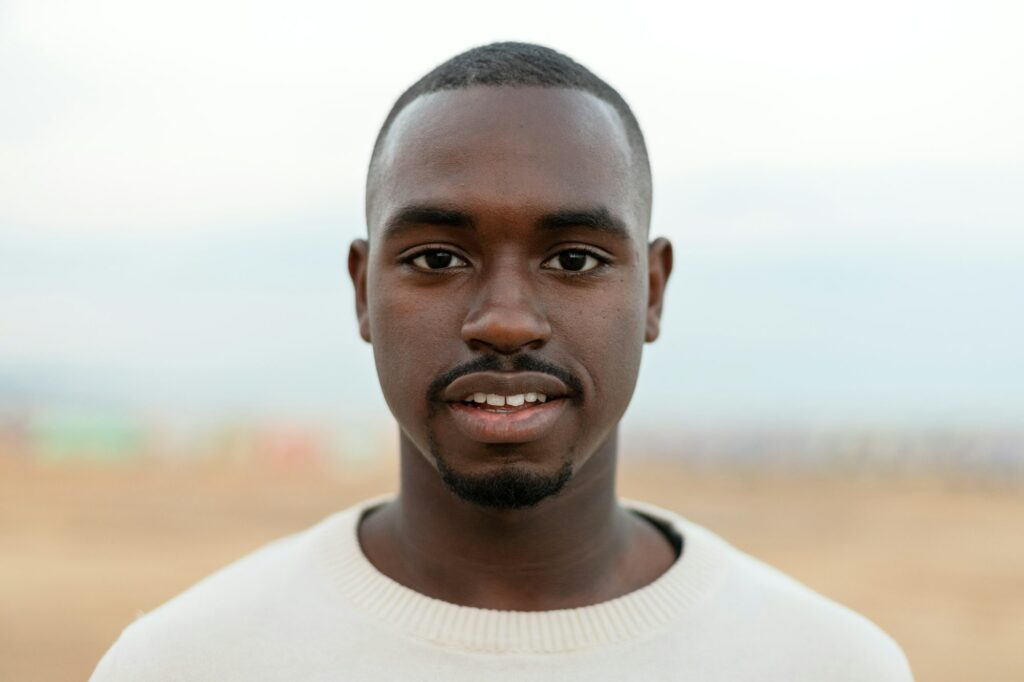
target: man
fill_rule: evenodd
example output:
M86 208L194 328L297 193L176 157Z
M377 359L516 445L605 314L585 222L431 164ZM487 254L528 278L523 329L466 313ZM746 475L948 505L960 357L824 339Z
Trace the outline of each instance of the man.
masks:
M349 260L361 336L373 346L381 387L401 430L401 488L396 498L368 501L242 559L130 626L96 669L93 680L659 680L910 681L910 671L900 648L871 622L815 594L674 513L616 499L617 425L632 395L644 342L655 341L673 253L666 239L648 240L652 186L644 141L635 117L615 90L569 58L540 46L504 43L471 50L441 65L402 95L383 125L369 165L366 204L368 238L352 244Z

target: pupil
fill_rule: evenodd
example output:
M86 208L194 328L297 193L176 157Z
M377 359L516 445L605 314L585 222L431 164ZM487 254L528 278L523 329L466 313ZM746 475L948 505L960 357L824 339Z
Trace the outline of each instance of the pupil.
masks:
M425 254L425 260L428 266L432 269L439 269L444 268L450 265L452 258L452 254L442 251L430 251Z
M561 267L566 270L575 271L582 270L586 262L586 253L579 251L566 251L559 254L559 260Z

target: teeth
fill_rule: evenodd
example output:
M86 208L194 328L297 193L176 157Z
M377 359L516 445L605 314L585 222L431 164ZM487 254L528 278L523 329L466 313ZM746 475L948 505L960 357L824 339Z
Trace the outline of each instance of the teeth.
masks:
M525 403L542 403L546 402L548 398L545 394L536 392L528 392L524 394L517 394L507 396L480 392L476 392L466 397L463 402L467 403L484 404L489 406L502 407L506 405L516 407L521 406Z

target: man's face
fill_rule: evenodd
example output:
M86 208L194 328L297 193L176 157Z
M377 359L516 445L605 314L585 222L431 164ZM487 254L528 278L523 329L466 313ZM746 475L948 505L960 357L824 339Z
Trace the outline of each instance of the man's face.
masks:
M635 158L619 115L610 105L587 93L565 88L478 88L434 93L415 100L396 117L371 171L367 199L369 242L355 241L350 256L362 337L371 342L384 397L401 427L403 442L425 456L457 493L479 504L510 507L527 506L557 491L614 433L634 389L643 342L657 337L661 297L671 265L671 249L663 239L646 245L647 210L634 168Z

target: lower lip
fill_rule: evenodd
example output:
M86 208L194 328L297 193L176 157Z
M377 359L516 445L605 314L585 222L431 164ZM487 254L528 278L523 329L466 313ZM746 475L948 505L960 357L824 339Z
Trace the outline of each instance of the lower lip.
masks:
M448 403L457 427L470 439L482 443L525 443L539 439L552 429L567 405L567 399L556 399L524 409L507 412L498 412L466 405L462 403Z

